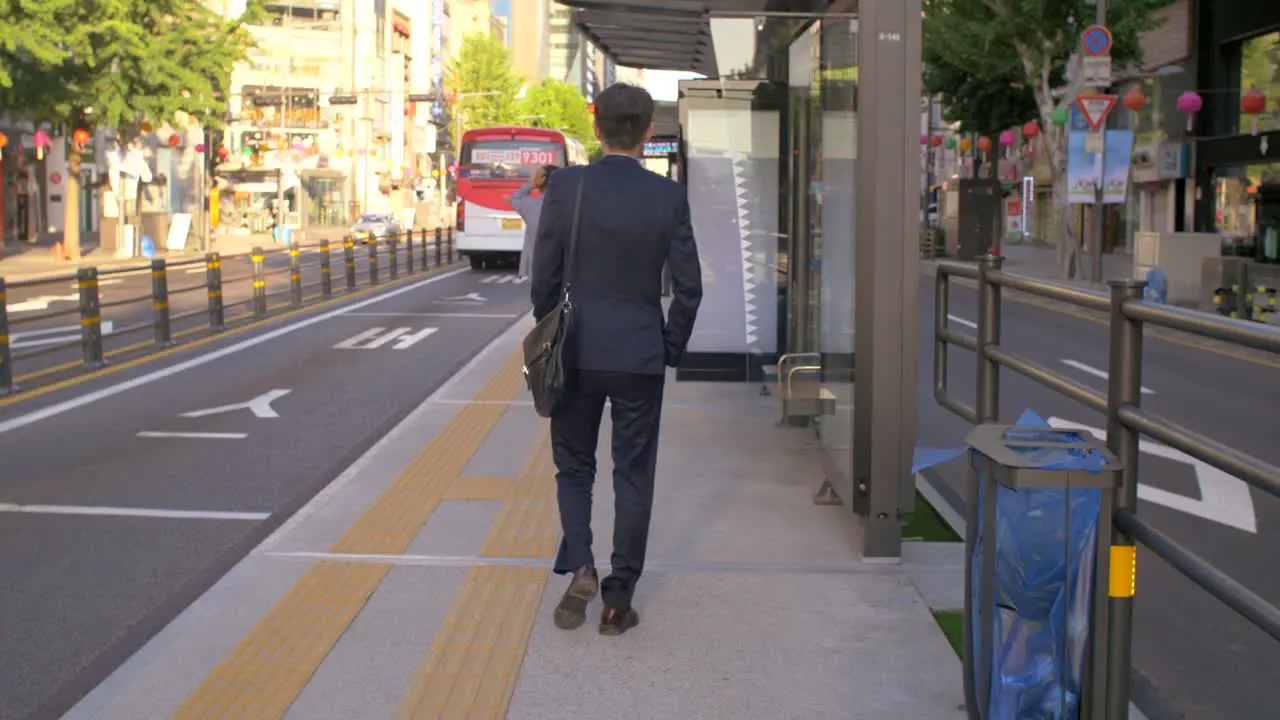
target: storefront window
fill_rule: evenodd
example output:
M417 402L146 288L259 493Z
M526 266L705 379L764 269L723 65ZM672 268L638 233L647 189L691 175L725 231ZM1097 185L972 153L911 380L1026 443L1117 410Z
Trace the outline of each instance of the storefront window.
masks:
M1242 132L1251 132L1255 120L1259 131L1280 130L1280 118L1274 110L1277 106L1276 101L1280 96L1280 32L1273 32L1246 41L1241 44L1240 87L1241 95L1255 88L1264 95L1268 106L1264 112L1256 115L1251 115L1241 112L1239 126Z
M344 226L346 222L346 210L343 195L344 178L339 177L304 177L302 180L307 202L307 216L306 227L331 227Z
M1223 240L1223 254L1252 257L1262 262L1276 262L1280 260L1280 163L1218 168L1214 175L1214 197L1215 225Z

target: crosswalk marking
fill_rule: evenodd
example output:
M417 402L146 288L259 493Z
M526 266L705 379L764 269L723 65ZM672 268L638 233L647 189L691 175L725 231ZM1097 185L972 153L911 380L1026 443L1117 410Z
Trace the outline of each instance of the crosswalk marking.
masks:
M480 282L488 284L519 284L527 282L528 278L509 274L501 275L488 275L483 277Z

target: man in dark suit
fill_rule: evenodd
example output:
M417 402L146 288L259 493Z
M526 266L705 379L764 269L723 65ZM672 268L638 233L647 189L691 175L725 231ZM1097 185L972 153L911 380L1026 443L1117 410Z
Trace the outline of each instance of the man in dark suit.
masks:
M687 346L702 296L700 264L692 230L686 188L645 169L639 159L652 130L654 102L645 89L618 83L603 91L595 101L595 130L606 155L592 166L567 168L554 174L546 191L535 246L531 292L535 317L539 320L559 304L565 282L570 284L575 307L574 378L570 397L550 421L563 536L554 571L572 577L554 616L558 628L573 629L585 622L586 608L599 589L604 603L599 632L619 635L639 622L631 600L644 563L652 505L665 367L676 367ZM607 399L611 409L615 522L610 575L599 583L592 551L591 509L599 430ZM576 254L570 278L564 277L565 253L574 222L575 198L584 176ZM669 267L673 297L665 320L661 301L664 265Z

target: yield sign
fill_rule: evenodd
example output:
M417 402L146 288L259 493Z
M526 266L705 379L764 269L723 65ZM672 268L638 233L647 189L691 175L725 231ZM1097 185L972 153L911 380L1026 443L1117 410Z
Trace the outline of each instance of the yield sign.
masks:
M1104 126L1108 116L1115 106L1118 98L1114 95L1079 95L1076 99L1083 115L1090 128L1095 132Z

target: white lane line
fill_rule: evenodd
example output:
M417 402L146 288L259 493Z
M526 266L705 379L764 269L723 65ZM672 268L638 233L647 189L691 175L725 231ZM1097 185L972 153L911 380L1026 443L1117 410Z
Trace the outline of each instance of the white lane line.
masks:
M946 318L951 322L971 328L976 330L978 327L977 323L976 323L949 313Z
M47 310L52 303L59 302L76 302L80 299L78 294L71 294L63 296L42 295L23 301L9 304L7 309L10 314Z
M136 517L172 519L197 519L261 521L270 517L270 513L259 512L198 511L151 508L61 505L25 505L0 503L0 512L32 514L74 515L97 516Z
M1107 372L1073 359L1062 359L1061 363L1085 373L1105 380L1109 377ZM1154 390L1144 387L1140 389L1141 394L1150 395L1156 394Z
M248 433L191 432L145 431L141 431L137 433L137 437L144 438L200 439L237 440L248 438Z
M449 313L445 312L439 313L422 312L416 313L411 312L399 313L389 312L385 313L373 312L354 312L345 314L350 317L411 317L434 318L463 318L482 319L486 318L499 319L511 319L522 316L520 314L480 313Z
M21 333L17 333L12 336L10 347L14 349L28 347L38 347L70 342L81 338L80 326L63 326L61 327L36 330ZM114 331L113 321L103 320L100 327L103 335L108 336ZM50 335L56 333L65 333L56 337L39 337ZM36 337L40 339L29 339Z
M470 268L461 268L442 274L433 276L330 311L292 323L166 367L14 417L0 422L0 435L152 383L213 362L242 351L269 342L297 331L340 316L347 311L370 306L390 298L414 291L433 283L468 272Z

